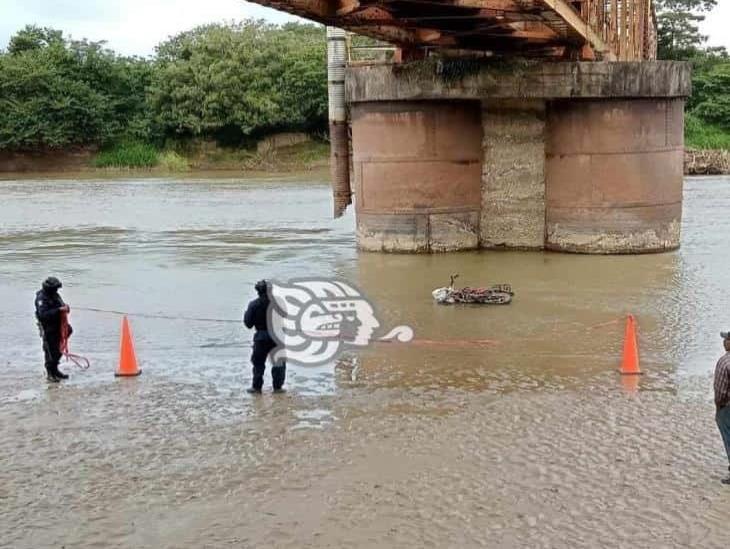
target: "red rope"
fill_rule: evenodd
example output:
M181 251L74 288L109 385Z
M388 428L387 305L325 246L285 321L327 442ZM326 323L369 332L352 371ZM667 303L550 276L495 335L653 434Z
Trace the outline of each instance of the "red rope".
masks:
M89 360L82 356L75 354L69 352L69 346L70 328L68 320L68 313L64 312L61 312L61 327L60 332L61 336L60 341L60 351L65 358L67 362L70 361L76 365L80 369L85 370L89 368L90 364Z

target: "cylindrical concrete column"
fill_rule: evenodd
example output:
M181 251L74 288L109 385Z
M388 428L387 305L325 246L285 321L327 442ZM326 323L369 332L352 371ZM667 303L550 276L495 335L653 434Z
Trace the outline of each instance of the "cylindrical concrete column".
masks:
M563 100L551 102L548 109L546 155L546 248L554 250L598 254L657 252L679 248L683 181L683 99L632 99L628 100Z
M358 245L363 250L421 252L472 249L478 247L482 149L482 133L479 102L402 101L352 104L351 115Z

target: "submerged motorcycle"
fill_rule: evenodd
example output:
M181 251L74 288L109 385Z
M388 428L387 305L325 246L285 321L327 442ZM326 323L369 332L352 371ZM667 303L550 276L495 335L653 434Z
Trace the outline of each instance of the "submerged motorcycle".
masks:
M459 289L454 289L454 281L459 275L455 274L450 276L450 283L449 287L444 287L433 290L432 295L435 301L440 304L455 304L459 303L476 304L502 305L511 303L514 293L510 284L499 284L488 287L480 287L476 288L466 287Z

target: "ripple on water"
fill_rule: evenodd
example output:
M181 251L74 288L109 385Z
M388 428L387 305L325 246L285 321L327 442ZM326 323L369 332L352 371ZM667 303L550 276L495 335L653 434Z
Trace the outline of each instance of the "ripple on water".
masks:
M4 404L17 403L22 403L34 400L41 398L41 390L29 389L27 390L23 390L14 395L2 397L0 397L0 405Z
M31 191L25 185L0 183L0 217L18 236L1 237L0 342L6 357L0 370L0 496L6 545L14 547L169 547L236 546L561 547L724 547L730 506L718 481L727 466L713 420L710 373L719 350L718 332L729 307L725 210L730 184L708 190L700 182L688 181L681 252L634 258L592 258L551 254L489 253L401 256L355 253L352 217L329 222L329 190L321 185L230 181L217 186L209 181L182 182L62 183L47 206L64 208L72 224L83 218L91 227L44 228L32 210L17 214ZM288 394L271 395L268 371L266 393L253 399L243 392L250 379L250 337L238 327L132 318L142 376L133 380L113 379L119 336L119 317L74 311L74 348L92 357L92 368L60 386L43 385L40 348L29 308L40 274L54 271L68 281L64 295L73 303L176 315L238 318L255 279L337 273L356 281L379 306L383 326L412 323L418 341L409 346L380 345L321 368L289 368ZM456 271L471 283L512 281L518 293L510 308L436 308L429 293ZM642 366L646 374L629 386L617 375L624 316L629 310L639 318Z

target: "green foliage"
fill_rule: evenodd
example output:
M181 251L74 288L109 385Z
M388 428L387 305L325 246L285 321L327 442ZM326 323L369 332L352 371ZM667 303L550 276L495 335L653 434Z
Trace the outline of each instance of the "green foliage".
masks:
M706 123L699 118L689 113L685 119L685 143L687 147L698 149L721 149L730 150L730 131L714 125Z
M290 163L305 166L309 166L328 159L330 155L330 146L329 142L319 141L314 140L308 143L304 143L294 146L288 147L279 153L279 155L289 159Z
M54 148L93 144L104 144L120 138L130 131L136 137L151 138L150 130L141 122L148 115L144 92L151 75L150 63L139 59L119 57L98 42L65 40L60 31L29 26L12 37L7 53L0 53L0 149L18 150Z
M695 60L693 78L693 94L688 103L688 110L700 119L730 132L730 58L724 56L711 56Z
M708 37L699 33L699 24L706 18L702 13L711 11L717 4L717 0L654 0L657 14L658 34L658 58L663 59L681 60L690 58L698 52Z
M724 48L703 48L706 37L700 34L698 24L705 19L705 13L710 12L717 4L719 0L655 0L658 23L658 58L687 61L691 62L693 71L693 94L688 100L686 108L685 139L687 145L696 148L730 148L730 60Z
M696 148L704 149L709 148L730 149L730 59L724 50L700 50L690 60L693 67L693 94L688 100L686 107L687 113L685 131L687 145Z
M166 151L159 154L158 159L158 166L163 170L173 172L180 172L189 170L189 165L186 159L175 151Z
M310 25L290 24L280 27L253 20L228 25L206 25L180 34L161 44L157 49L158 58L149 97L155 116L155 122L167 136L211 136L224 144L237 144L245 137L282 129L312 130L324 126L327 112L326 43L323 28Z
M94 158L94 166L102 168L148 168L156 166L159 161L158 153L156 148L150 144L137 142L124 142L101 152Z
M222 144L238 145L267 132L290 129L317 132L325 128L327 107L326 44L323 27L290 23L281 27L250 20L226 25L207 25L180 34L159 45L155 61L119 56L105 47L103 42L71 41L54 29L27 26L12 37L6 52L0 51L0 150L38 150L90 145L108 147L115 143L144 142L160 145L169 139L212 138Z
M63 35L61 31L50 28L42 28L35 25L28 25L21 30L9 39L8 52L14 55L27 51L39 50L51 46L58 46L63 47L64 43Z

